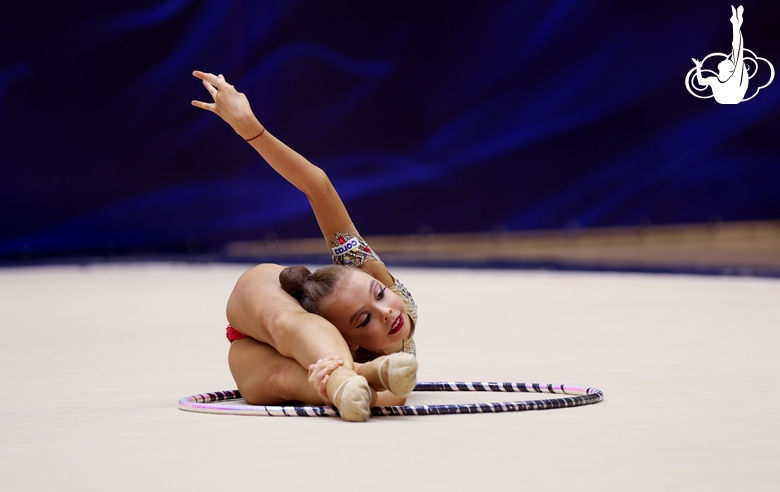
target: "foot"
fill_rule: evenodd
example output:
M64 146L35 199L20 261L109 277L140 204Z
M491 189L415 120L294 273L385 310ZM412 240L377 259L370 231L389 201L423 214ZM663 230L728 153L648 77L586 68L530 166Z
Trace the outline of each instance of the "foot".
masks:
M327 391L329 399L333 402L339 411L340 416L345 420L353 422L362 422L368 420L371 406L374 395L367 381L364 377L354 374L350 376L348 371L337 371L340 373L347 373L343 376L335 371L328 380L327 385Z
M743 6L739 6L736 10L733 6L731 6L732 14L730 20L732 24L738 27L742 25L743 21L743 14L744 10Z
M394 395L400 397L405 397L413 391L416 385L416 377L418 366L416 358L410 354L402 353L397 353L380 357L372 361L356 367L356 371L367 379L371 387L379 391L388 390Z

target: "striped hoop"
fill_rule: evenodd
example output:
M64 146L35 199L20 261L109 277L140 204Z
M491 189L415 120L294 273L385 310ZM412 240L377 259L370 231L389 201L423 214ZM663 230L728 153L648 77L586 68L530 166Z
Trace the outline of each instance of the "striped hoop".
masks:
M512 392L561 394L571 396L549 399L486 403L447 404L443 405L389 406L375 407L371 409L371 415L376 416L463 414L470 413L494 413L574 407L597 403L603 400L603 393L595 388L533 383L485 382L422 382L417 384L414 391L421 392ZM243 404L239 405L227 403L243 398L237 389L189 396L179 400L179 409L192 412L240 415L302 417L320 417L339 416L338 409L328 406L271 406Z

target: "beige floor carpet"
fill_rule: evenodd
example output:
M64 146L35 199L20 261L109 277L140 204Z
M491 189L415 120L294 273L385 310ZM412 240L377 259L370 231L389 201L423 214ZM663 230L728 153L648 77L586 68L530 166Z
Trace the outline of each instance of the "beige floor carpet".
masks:
M490 490L776 490L780 483L780 398L776 390L780 372L780 280L764 278L494 270L396 269L392 272L410 288L421 308L417 338L421 380L545 382L599 387L605 394L605 402L579 408L500 414L376 418L364 424L351 424L332 418L284 418L207 415L180 411L176 405L181 396L235 387L227 368L224 305L235 280L248 265L158 263L6 268L0 272L0 491L53 490ZM409 397L412 404L511 399L510 394L418 394Z

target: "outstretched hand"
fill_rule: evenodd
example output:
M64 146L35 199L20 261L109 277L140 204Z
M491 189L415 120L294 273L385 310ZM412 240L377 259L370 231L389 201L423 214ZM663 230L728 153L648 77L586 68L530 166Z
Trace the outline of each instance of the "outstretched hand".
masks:
M697 68L702 66L702 62L694 58L692 58L693 61Z
M243 138L248 139L258 134L264 129L252 112L249 102L245 94L237 91L233 85L227 83L223 75L215 75L194 70L193 76L202 80L204 86L211 96L214 102L210 103L195 100L191 101L193 106L215 113L230 125Z

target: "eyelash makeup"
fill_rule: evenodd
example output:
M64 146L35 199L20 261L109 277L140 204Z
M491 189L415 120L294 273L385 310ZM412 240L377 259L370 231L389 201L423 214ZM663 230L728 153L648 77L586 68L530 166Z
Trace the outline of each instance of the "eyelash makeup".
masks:
M371 314L369 312L366 316L366 317L362 323L357 326L357 328L361 328L366 326L369 322L371 318ZM382 287L377 295L377 300L380 300L384 298L386 287Z

